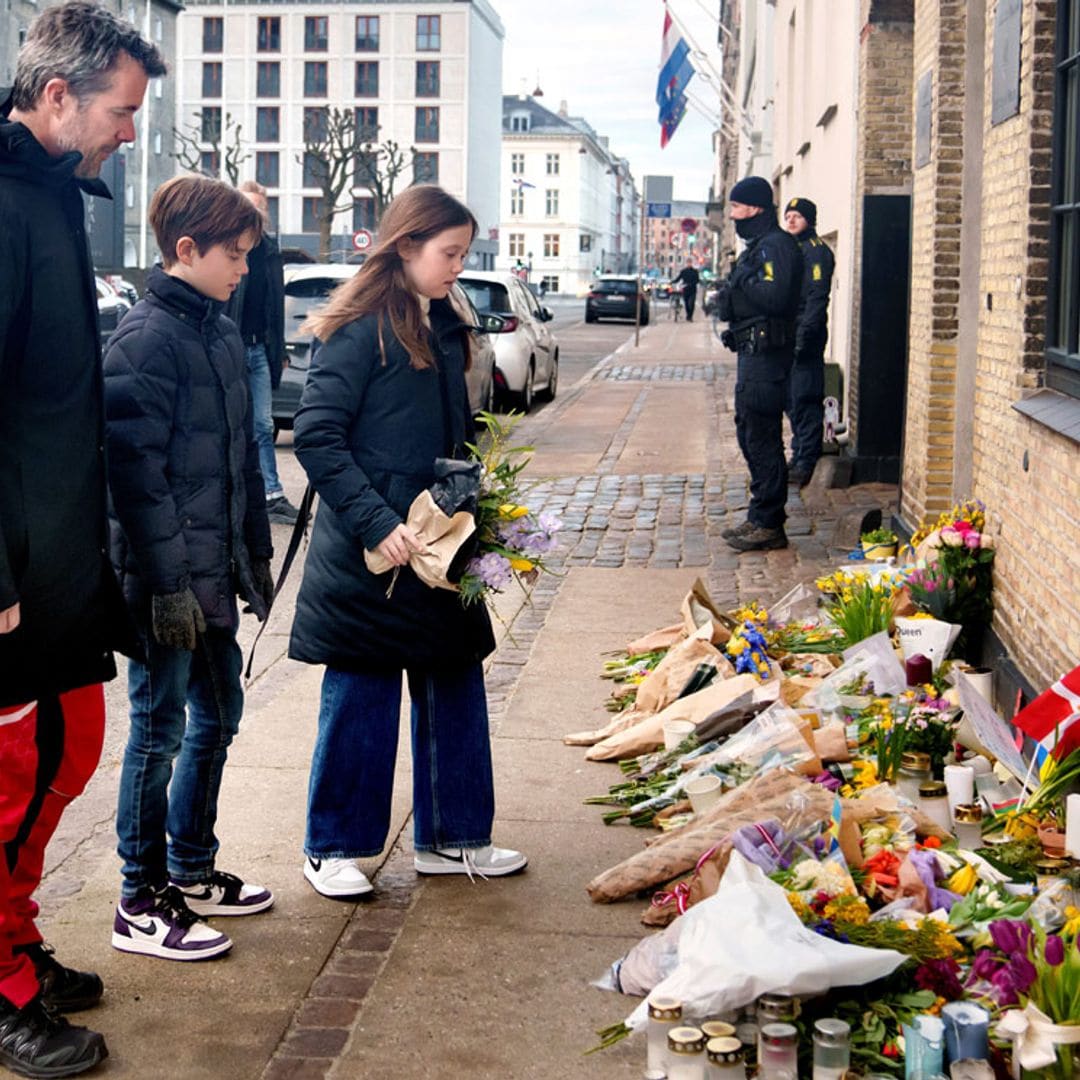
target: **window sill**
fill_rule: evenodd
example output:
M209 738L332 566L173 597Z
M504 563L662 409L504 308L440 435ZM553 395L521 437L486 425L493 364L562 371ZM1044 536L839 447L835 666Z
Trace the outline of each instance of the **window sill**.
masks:
M1080 400L1054 390L1044 388L1017 402L1013 403L1012 408L1029 419L1075 442L1080 444Z

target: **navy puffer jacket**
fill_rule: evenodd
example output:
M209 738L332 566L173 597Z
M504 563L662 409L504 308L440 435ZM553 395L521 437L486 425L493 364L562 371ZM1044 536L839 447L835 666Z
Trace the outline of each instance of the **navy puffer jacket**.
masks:
M150 596L192 588L210 626L235 626L238 593L262 620L268 612L253 580L252 559L269 558L272 552L241 339L233 323L221 314L221 306L156 266L148 274L147 295L127 314L108 345L104 368L109 481L112 506L112 556L128 602L141 626L147 626Z
M464 607L457 592L427 586L406 566L401 570L390 597L386 595L391 573L376 576L365 567L364 550L372 550L406 518L413 499L433 482L435 458L461 454L473 436L464 375L464 325L447 301L431 302L432 349L439 368L414 369L404 348L384 322L385 363L380 352L377 318L369 314L341 328L315 353L294 425L295 450L320 500L298 599L289 652L293 658L346 671L386 671L408 667L434 669L475 664L494 649L494 640L485 604Z

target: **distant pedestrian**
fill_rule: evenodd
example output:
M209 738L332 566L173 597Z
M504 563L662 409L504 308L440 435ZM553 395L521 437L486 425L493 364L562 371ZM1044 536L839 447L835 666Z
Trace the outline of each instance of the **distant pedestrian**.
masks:
M113 513L112 552L128 604L143 638L146 659L129 665L130 729L120 779L117 825L123 880L111 943L119 950L172 960L197 960L219 955L231 948L230 938L200 920L209 915L243 915L263 911L274 902L270 892L217 869L215 828L218 796L228 748L239 726L243 706L241 652L236 640L238 592L260 620L266 619L273 596L270 534L240 335L221 311L246 272L245 258L261 236L262 217L253 205L227 184L203 177L179 176L157 188L148 213L163 261L148 274L146 296L126 315L110 341L105 362L107 436Z
M474 437L465 380L471 354L467 323L449 295L478 229L468 208L436 186L418 185L397 196L381 222L380 240L361 269L306 325L321 343L316 351L295 421L294 446L320 501L299 593L289 652L294 659L326 666L310 780L304 874L314 889L327 897L351 897L373 891L357 860L380 855L388 837L404 671L412 701L413 800L415 867L422 874L506 875L526 867L524 854L491 846L494 803L489 727L482 661L495 647L490 620L482 602L466 607L456 592L427 587L408 566L409 555L424 548L405 521L412 500L434 482L436 458L465 457ZM363 550L376 551L400 569L392 590L365 566Z
M681 293L686 312L688 322L692 321L696 302L696 295L700 280L700 276L698 271L688 260L686 265L671 283L674 286L681 285Z
M258 209L264 223L261 240L248 255L248 272L226 307L225 313L238 327L245 346L248 384L253 406L255 433L266 496L268 516L271 523L291 525L296 521L298 511L286 498L277 470L274 443L274 423L272 413L272 392L279 386L287 358L285 346L283 264L278 244L269 231L269 207L266 188L251 179L240 184L238 190Z
M784 530L787 481L782 432L787 383L793 360L798 300L802 276L801 256L796 241L778 226L771 185L762 177L750 176L733 185L729 199L730 213L738 235L747 244L717 296L718 316L728 324L723 341L738 354L735 396L735 424L739 445L750 471L750 502L746 521L722 534L731 547L741 551L782 548L788 543Z
M85 229L84 193L110 197L98 174L109 155L136 138L134 115L142 104L149 77L167 73L160 53L131 26L97 3L78 0L45 8L31 25L18 56L11 97L0 101L0 494L0 845L0 1065L29 1077L64 1077L88 1070L108 1054L102 1036L54 1015L95 1006L104 991L100 977L65 967L52 955L35 923L46 849L68 804L83 791L99 761L106 723L102 683L116 675L112 650L135 651L135 641L107 554L106 486L97 294Z
M788 386L787 412L792 430L792 451L788 466L789 483L806 484L811 478L822 451L824 416L824 351L828 336L828 307L835 261L832 251L816 233L817 208L815 203L806 198L793 198L788 202L784 217L784 227L798 242L803 260L803 277L797 317L794 360Z

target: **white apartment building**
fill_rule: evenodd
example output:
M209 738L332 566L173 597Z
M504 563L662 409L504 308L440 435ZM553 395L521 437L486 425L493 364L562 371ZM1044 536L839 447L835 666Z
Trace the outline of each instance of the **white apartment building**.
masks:
M510 95L503 98L501 220L498 268L527 271L530 280L556 293L583 294L597 273L636 273L640 226L639 199L628 162L611 154L607 139L599 136L584 120L568 116L564 102L558 113L551 112L533 96Z
M469 205L481 226L472 254L474 268L492 268L498 247L503 24L487 0L348 0L294 4L262 0L188 0L179 26L178 125L225 123L227 146L229 121L240 125L247 158L241 166L241 178L255 178L269 189L272 214L283 245L316 251L321 188L302 165L305 124L318 123L319 109L354 108L357 127L373 133L376 144L392 139L405 149L416 147L415 168L398 178L396 192L415 180L435 182ZM335 252L351 249L353 231L374 226L370 190L354 183L342 196L354 206L334 220L332 242ZM206 142L203 168L213 172L219 165Z

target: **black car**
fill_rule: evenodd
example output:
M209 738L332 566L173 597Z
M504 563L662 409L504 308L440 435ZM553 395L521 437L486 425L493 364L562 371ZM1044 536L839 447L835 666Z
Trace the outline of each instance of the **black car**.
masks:
M637 277L628 275L609 275L597 278L592 285L586 299L585 320L589 324L602 318L623 319L633 321L637 318L636 305L640 304L640 325L647 325L649 321L649 301L642 289Z

